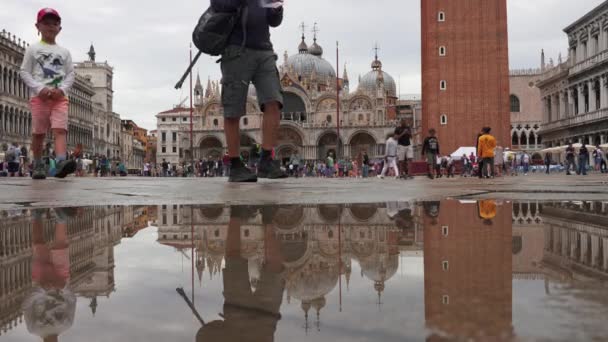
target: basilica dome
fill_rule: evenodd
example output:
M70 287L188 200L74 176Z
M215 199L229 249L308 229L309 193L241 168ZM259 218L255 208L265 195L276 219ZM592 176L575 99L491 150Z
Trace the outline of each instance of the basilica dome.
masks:
M299 48L299 53L288 57L287 62L286 62L288 70L293 71L294 74L303 78L310 78L314 72L318 79L329 78L336 78L336 73L332 65L326 60L322 58L323 50L316 42L309 48L306 44L303 36Z
M398 269L398 254L392 255L386 255L376 254L359 261L363 274L369 279L375 282L384 282L393 277L396 273Z
M376 93L377 89L379 83L382 83L386 92L388 92L389 97L397 97L396 83L392 76L382 70L382 64L377 55L372 63L372 70L361 78L358 87L358 89L368 93Z
M323 265L323 263L318 261L311 261L306 266L301 268L294 272L287 275L286 287L290 296L299 300L308 301L325 296L333 290L338 283L339 272L329 265Z

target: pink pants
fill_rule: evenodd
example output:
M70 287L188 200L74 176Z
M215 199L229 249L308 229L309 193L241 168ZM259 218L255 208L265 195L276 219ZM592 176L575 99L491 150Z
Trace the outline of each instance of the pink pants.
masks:
M62 129L67 131L68 127L68 98L64 97L58 100L43 100L39 97L35 97L30 100L32 115L32 131L34 135L46 134L49 128L56 129Z

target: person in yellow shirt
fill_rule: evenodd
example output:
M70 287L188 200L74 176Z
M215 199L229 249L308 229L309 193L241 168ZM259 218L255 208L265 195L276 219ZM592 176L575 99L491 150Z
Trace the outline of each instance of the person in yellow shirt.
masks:
M496 140L490 133L492 129L489 127L484 127L482 130L482 134L479 138L478 145L478 156L481 160L480 165L480 171L483 178L494 178L494 159L495 155L494 152L497 145Z

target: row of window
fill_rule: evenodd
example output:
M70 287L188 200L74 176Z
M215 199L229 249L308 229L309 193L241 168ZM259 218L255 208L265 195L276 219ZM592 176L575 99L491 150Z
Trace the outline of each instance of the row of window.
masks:
M162 146L161 149L161 153L167 153L167 149L166 146ZM178 147L174 146L172 148L172 153L177 153L177 148Z
M182 120L180 121L184 122L187 122L188 121L188 117L183 117L181 118ZM172 122L177 122L178 117L172 117ZM163 117L162 119L161 117L161 122L166 122L166 119L168 118Z
M440 22L445 22L446 20L446 16L445 12L441 11L439 11L437 15L437 21ZM447 50L446 46L440 46L438 49L438 53L440 57L445 57L447 54ZM448 119L447 114L442 114L440 117L440 125L447 125L448 121ZM447 90L447 81L445 80L440 80L440 90L443 91Z
M161 140L162 142L166 142L167 139L166 138L167 132L161 132ZM177 132L172 132L172 140L173 142L177 142Z

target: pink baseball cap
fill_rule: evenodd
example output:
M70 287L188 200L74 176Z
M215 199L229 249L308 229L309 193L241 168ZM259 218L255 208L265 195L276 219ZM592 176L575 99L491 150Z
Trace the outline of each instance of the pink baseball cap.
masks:
M46 16L53 16L60 20L61 22L61 18L59 14L55 9L49 8L44 8L40 10L37 15L37 22L39 22L43 20Z

